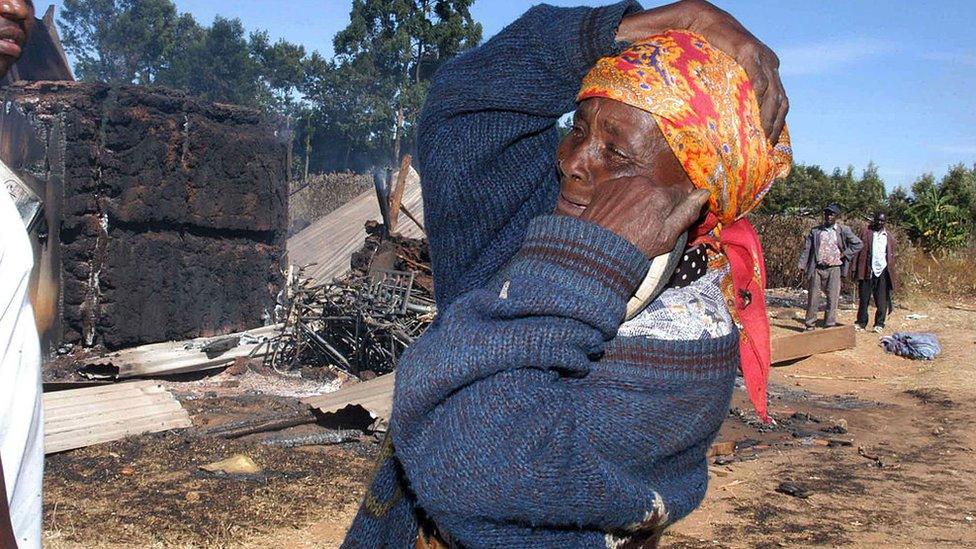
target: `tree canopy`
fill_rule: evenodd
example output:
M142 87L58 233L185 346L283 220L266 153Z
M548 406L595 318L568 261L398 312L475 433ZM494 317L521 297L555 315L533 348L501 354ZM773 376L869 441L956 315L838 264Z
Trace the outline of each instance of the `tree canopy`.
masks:
M216 17L209 27L200 25L190 14L179 14L172 0L65 0L59 21L66 50L76 58L75 72L81 80L166 86L184 90L209 100L256 106L283 117L295 138L293 167L300 173L348 169L362 171L372 166L395 164L402 153L413 152L417 120L433 74L447 60L480 43L482 29L469 12L474 0L352 0L349 25L335 36L333 59L284 40L272 41L266 30L247 31L239 20ZM918 178L909 190L899 187L889 194L874 162L859 174L850 167L829 172L816 165L797 165L787 179L773 186L758 213L816 215L825 204L836 201L849 215L868 217L877 211L886 211L893 222L904 224L914 238L930 251L947 250L976 235L976 168L956 165L939 181L929 173Z
M179 14L172 0L66 0L59 20L65 49L77 59L75 70L80 80L124 84L159 85L180 89L209 100L255 106L286 116L290 127L294 127L298 149L313 170L362 169L373 165L395 163L400 154L414 149L415 124L426 96L428 81L444 61L481 42L482 26L473 20L469 9L474 0L352 0L349 25L334 37L335 56L331 59L284 40L273 42L266 31L246 32L240 20L217 17L210 26L200 26L190 14Z
M304 47L283 41L272 44L264 31L247 34L240 20L217 17L209 27L200 26L190 14L179 14L172 0L65 0L59 21L65 49L76 57L75 72L80 80L122 84L158 85L181 89L209 100L264 107L270 110L285 111L290 105L302 80Z
M928 251L940 253L965 245L976 237L976 164L969 168L962 164L951 167L947 174L938 181L932 174L923 174L911 186L910 191L898 186L889 194L876 166L872 161L858 178L850 167L845 170L836 169L829 175L817 165L796 165L788 178L773 185L757 213L776 214L809 214L818 215L822 207L831 202L839 204L849 217L868 218L877 212L885 212L890 220L905 227L914 240Z

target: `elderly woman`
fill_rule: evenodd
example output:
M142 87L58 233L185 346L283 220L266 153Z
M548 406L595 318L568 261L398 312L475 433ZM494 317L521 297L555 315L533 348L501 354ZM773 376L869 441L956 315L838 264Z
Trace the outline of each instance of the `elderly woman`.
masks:
M775 148L766 134L780 136L786 103L774 99L765 133L754 87L743 68L707 41L705 35L734 52L755 40L725 14L697 1L640 13L637 3L624 2L601 9L536 7L484 45L446 64L434 82L421 122L419 153L439 312L435 325L402 356L398 370L390 444L345 544L354 547L651 547L666 526L690 513L701 501L707 484L706 452L728 410L736 370L741 366L758 413L765 418L765 379L769 361L768 325L763 304L764 269L757 237L743 216L757 204L774 179L788 171L789 151L784 135ZM576 106L573 130L557 145L556 121ZM748 55L752 74L761 75L764 65Z

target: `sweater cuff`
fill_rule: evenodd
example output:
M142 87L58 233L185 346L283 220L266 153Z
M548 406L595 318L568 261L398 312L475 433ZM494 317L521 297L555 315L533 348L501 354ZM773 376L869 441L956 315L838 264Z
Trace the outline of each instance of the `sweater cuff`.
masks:
M627 44L616 40L616 33L622 19L626 16L643 10L642 6L635 0L626 0L611 5L592 9L581 19L577 31L578 39L569 46L575 49L568 52L571 65L576 69L581 77L587 73L600 58L619 54Z
M621 319L627 302L648 271L650 262L640 249L615 233L598 225L572 217L557 215L543 215L531 221L521 248L505 271L508 278L517 279L523 276L544 280L547 285L558 293L585 297L585 301L598 305L615 320Z

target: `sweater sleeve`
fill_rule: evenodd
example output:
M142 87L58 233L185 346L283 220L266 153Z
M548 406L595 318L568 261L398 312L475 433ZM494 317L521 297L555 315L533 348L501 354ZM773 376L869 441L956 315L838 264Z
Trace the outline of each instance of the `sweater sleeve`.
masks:
M422 176L425 218L429 236L438 303L442 308L463 291L485 283L517 250L530 219L553 210L558 189L555 166L558 118L575 108L575 99L587 70L601 57L618 53L621 46L615 40L615 31L624 15L641 9L637 2L630 0L599 8L559 8L542 4L533 8L486 43L447 62L433 79L418 128L418 167Z
M621 352L610 343L624 314L626 301L648 266L641 251L610 231L578 219L545 215L533 221L520 252L489 286L465 293L447 308L432 328L409 348L398 364L395 403L391 427L397 454L422 508L461 543L484 542L492 524L503 523L560 530L577 529L594 533L619 531L641 521L654 511L679 519L698 505L707 485L703 454L726 414L737 363L737 336L733 334L716 347L715 342L666 342L650 340ZM515 545L533 546L524 539Z

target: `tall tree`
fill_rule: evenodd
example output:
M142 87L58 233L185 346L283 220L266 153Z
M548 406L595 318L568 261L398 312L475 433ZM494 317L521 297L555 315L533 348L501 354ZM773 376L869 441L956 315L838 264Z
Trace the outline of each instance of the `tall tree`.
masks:
M297 114L300 90L305 80L306 64L306 52L305 47L280 39L272 44L266 31L251 33L249 47L259 66L260 79L269 96L269 105L277 112L292 116Z
M164 68L166 53L171 50L177 38L177 17L175 5L169 0L65 0L60 17L60 23L65 49L77 59L75 70L81 80L115 83L129 83L152 84L160 71Z
M859 179L855 182L853 192L850 198L850 207L852 211L864 216L870 216L879 211L883 210L887 194L884 182L880 176L877 165L870 161Z
M259 81L260 67L256 59L252 58L250 47L241 21L237 19L228 19L217 16L205 35L200 52L191 56L196 65L189 81L189 91L213 101L221 101L239 104L254 105L259 103L261 90Z
M906 218L907 212L911 205L911 198L903 186L897 186L886 198L885 210L888 218L899 224Z
M473 20L469 9L474 0L353 0L349 26L337 34L333 42L339 67L350 67L361 74L371 74L376 80L369 92L377 96L376 107L382 106L381 112L389 128L384 133L392 132L392 158L398 160L402 149L412 147L416 120L426 95L427 81L444 61L479 43L482 35L481 25Z
M970 170L960 163L950 168L939 184L940 191L947 196L948 200L959 207L967 220L966 225L972 231L976 232L976 164Z

